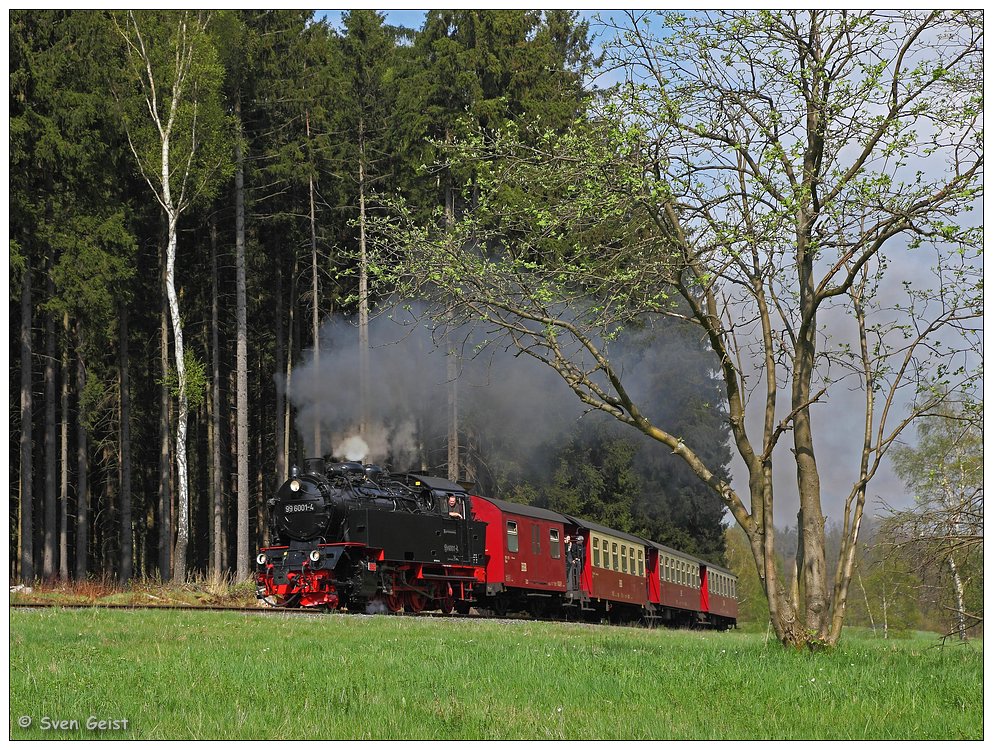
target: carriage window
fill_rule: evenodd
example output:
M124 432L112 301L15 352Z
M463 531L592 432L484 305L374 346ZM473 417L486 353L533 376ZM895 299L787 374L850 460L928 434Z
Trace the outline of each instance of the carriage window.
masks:
M559 537L559 531L556 529L551 529L549 533L551 555L552 559L560 559L561 555Z
M621 545L621 566L622 572L626 573L628 572L627 545Z
M612 567L614 571L619 571L618 550L618 543L612 543Z
M600 541L598 537L593 537L593 565L596 567L601 567L601 563L599 543Z
M514 521L507 521L507 548L509 552L518 552L519 548L518 541L518 534L517 523Z
M645 575L644 568L644 550L640 549L638 551L638 575L642 577Z
M635 573L635 557L634 548L629 548L629 569L632 575Z

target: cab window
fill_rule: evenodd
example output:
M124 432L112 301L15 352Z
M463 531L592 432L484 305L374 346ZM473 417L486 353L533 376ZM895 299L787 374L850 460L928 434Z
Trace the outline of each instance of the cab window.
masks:
M517 523L514 521L507 521L507 548L509 552L518 552L519 548L518 539L518 532Z

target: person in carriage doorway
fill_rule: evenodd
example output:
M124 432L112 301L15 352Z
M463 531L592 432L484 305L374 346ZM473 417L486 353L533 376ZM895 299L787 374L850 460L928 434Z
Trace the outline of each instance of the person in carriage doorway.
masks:
M566 548L566 553L568 568L568 590L576 590L580 588L580 576L584 559L583 536L574 537L568 536L565 538Z
M448 500L448 508L449 516L453 518L462 519L464 518L462 511L462 504L455 495L449 495Z

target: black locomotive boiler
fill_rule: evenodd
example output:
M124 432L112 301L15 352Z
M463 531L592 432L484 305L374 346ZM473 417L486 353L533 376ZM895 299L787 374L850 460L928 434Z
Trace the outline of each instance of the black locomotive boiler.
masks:
M390 474L378 466L309 459L301 472L296 467L268 503L273 545L260 549L256 562L257 596L274 606L344 608L354 611L418 611L431 609L468 611L474 584L485 576L485 523L472 520L471 498L461 486L446 479L412 474Z

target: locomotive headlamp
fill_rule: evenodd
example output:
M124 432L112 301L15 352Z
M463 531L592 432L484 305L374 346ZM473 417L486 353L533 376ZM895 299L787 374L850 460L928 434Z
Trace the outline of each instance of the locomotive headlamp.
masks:
M300 492L301 484L299 480L294 478L290 483L290 488L292 492Z
M260 553L256 559L258 565L263 566L267 563L267 558L264 553Z
M321 555L319 550L315 549L310 552L309 557L312 562L316 563L321 559Z

